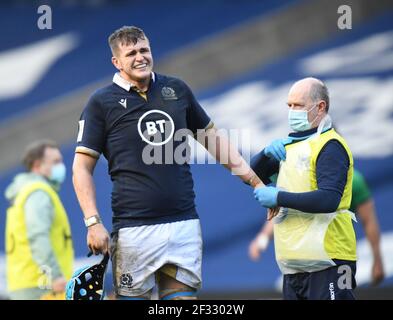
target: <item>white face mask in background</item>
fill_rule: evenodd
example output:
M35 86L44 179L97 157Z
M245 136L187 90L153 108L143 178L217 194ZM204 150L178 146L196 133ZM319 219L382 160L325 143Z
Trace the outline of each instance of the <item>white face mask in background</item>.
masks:
M59 185L63 183L66 177L66 168L63 162L57 164L52 166L51 170L51 174L49 178L51 181Z
M316 104L309 110L294 110L290 109L288 115L288 123L292 130L297 132L300 131L305 131L311 129L312 125L312 123L316 120L317 116L311 123L308 120L308 113L314 109L318 104Z

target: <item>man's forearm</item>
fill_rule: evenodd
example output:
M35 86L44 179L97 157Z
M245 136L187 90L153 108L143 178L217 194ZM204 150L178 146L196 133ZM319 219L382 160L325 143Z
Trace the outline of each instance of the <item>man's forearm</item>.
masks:
M358 206L357 211L363 225L366 236L370 244L373 253L374 259L381 259L380 248L380 234L379 227L376 216L373 201L369 199L368 201Z
M257 186L263 186L262 182L240 154L236 148L232 146L228 139L224 135L219 133L215 128L207 129L205 138L202 142L199 138L198 141L202 143L211 155L221 164L231 171L235 175L236 175L244 182L250 185L255 188Z
M327 190L313 190L315 191L297 193L291 192L279 191L277 199L277 204L282 207L290 208L306 212L313 213L328 213L336 211L340 201L341 196L338 192Z
M274 158L270 158L267 156L265 156L264 149L252 158L250 163L251 167L260 178L264 184L276 183L278 173L279 169L279 162Z

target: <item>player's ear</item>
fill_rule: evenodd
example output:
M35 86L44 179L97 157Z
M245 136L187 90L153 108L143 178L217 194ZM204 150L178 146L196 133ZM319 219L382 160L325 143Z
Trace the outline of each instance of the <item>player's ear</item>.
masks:
M121 65L117 57L114 56L113 55L111 60L113 65L119 70L121 70Z

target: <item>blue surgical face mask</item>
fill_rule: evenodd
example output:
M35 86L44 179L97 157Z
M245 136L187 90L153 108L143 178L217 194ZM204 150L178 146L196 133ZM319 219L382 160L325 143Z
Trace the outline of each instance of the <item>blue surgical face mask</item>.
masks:
M288 121L289 125L293 131L297 132L301 131L305 131L311 129L312 124L316 119L316 118L310 123L308 120L308 113L314 109L317 105L315 105L309 110L294 110L290 109L288 115Z
M52 166L51 173L51 174L49 178L51 181L59 185L63 183L66 177L66 168L64 164L64 163L61 162Z

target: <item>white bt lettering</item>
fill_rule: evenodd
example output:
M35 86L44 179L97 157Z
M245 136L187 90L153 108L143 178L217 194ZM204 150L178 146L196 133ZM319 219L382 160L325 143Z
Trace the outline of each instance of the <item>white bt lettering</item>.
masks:
M146 124L147 132L149 135L153 135L157 133L156 124L154 121L147 121Z

